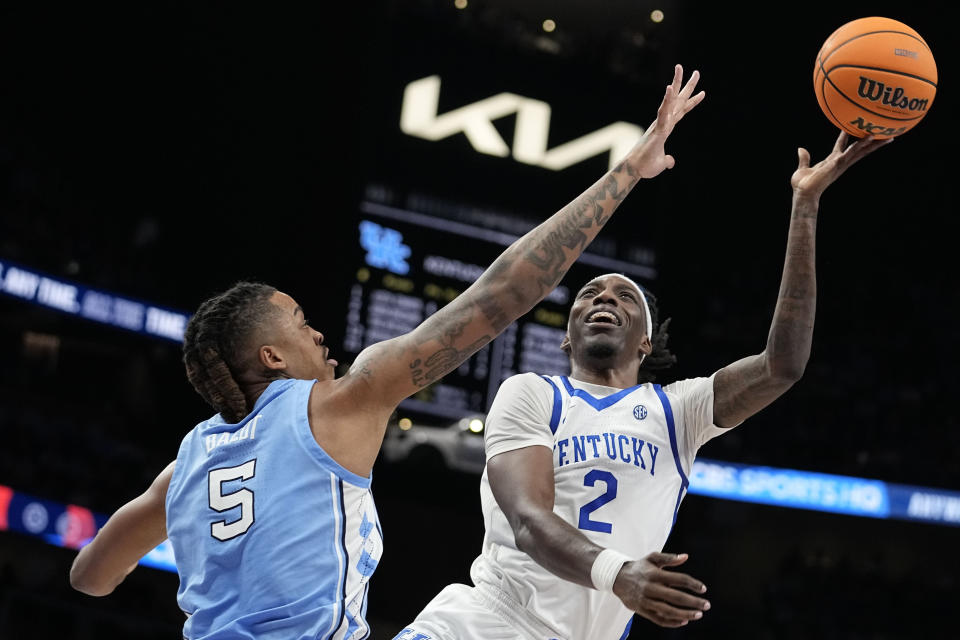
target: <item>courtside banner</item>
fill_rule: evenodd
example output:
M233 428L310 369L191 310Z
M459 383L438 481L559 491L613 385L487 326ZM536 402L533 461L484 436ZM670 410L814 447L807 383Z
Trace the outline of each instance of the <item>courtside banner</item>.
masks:
M891 518L954 526L960 526L960 492L932 488L894 484L877 480L769 467L751 466L698 458L694 463L690 478L689 493L725 499L875 518Z
M86 508L31 496L0 485L0 530L7 530L36 536L54 545L77 550L90 542L98 530L106 523L108 516L95 513ZM168 541L164 541L140 560L140 564L176 573L172 548Z
M704 459L695 461L690 477L689 493L723 499L881 519L896 519L960 527L960 492L924 487L893 484L876 480L768 467L751 466ZM108 519L106 515L95 513L86 508L34 497L0 485L0 531L8 530L36 536L56 546L78 549L87 544ZM141 565L176 573L173 550L167 539L140 560Z
M181 343L190 314L91 288L37 271L5 260L0 260L0 293L100 323Z

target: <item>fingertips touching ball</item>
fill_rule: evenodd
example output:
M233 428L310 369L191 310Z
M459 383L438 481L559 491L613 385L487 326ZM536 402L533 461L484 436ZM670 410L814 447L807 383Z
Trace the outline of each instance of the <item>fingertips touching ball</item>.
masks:
M866 17L846 23L831 34L823 44L817 56L814 71L814 88L819 105L829 120L852 136L861 137L869 135L882 139L899 136L916 126L928 112L936 95L938 77L936 63L928 45L914 29L899 21L883 17Z

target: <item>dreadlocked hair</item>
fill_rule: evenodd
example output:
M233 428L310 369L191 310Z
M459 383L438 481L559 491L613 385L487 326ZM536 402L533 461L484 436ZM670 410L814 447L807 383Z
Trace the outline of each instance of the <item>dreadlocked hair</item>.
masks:
M669 337L668 329L672 318L668 318L660 324L658 320L658 309L655 296L645 290L644 292L650 311L653 328L650 335L651 337L652 351L643 361L638 372L638 384L653 382L657 379L653 372L670 368L677 362L676 356L669 351L667 344Z
M240 281L227 290L204 301L189 321L184 333L183 357L187 378L202 398L231 423L239 422L248 412L245 397L236 380L235 374L243 369L245 355L243 351L254 331L265 317L276 310L269 299L277 289L258 282Z

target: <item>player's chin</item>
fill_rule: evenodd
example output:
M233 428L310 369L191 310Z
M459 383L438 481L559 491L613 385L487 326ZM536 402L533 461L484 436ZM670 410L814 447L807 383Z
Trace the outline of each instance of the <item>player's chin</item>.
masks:
M585 353L588 358L595 360L605 360L614 357L619 351L622 345L616 337L607 335L595 335L585 340Z
M335 366L333 366L325 361L317 364L315 377L319 380L327 380L335 378L336 371Z

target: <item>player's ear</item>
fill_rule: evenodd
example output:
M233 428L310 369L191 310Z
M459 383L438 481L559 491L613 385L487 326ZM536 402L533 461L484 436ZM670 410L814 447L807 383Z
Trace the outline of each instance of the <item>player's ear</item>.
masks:
M569 335L565 335L563 341L561 342L560 349L564 352L568 354L570 353L571 347L570 342Z
M649 356L652 352L652 344L648 336L644 335L639 345L638 350L638 355L641 359L645 356Z
M283 356L277 348L271 345L262 345L258 351L258 360L261 365L267 369L275 371L283 370L287 368L287 364Z

